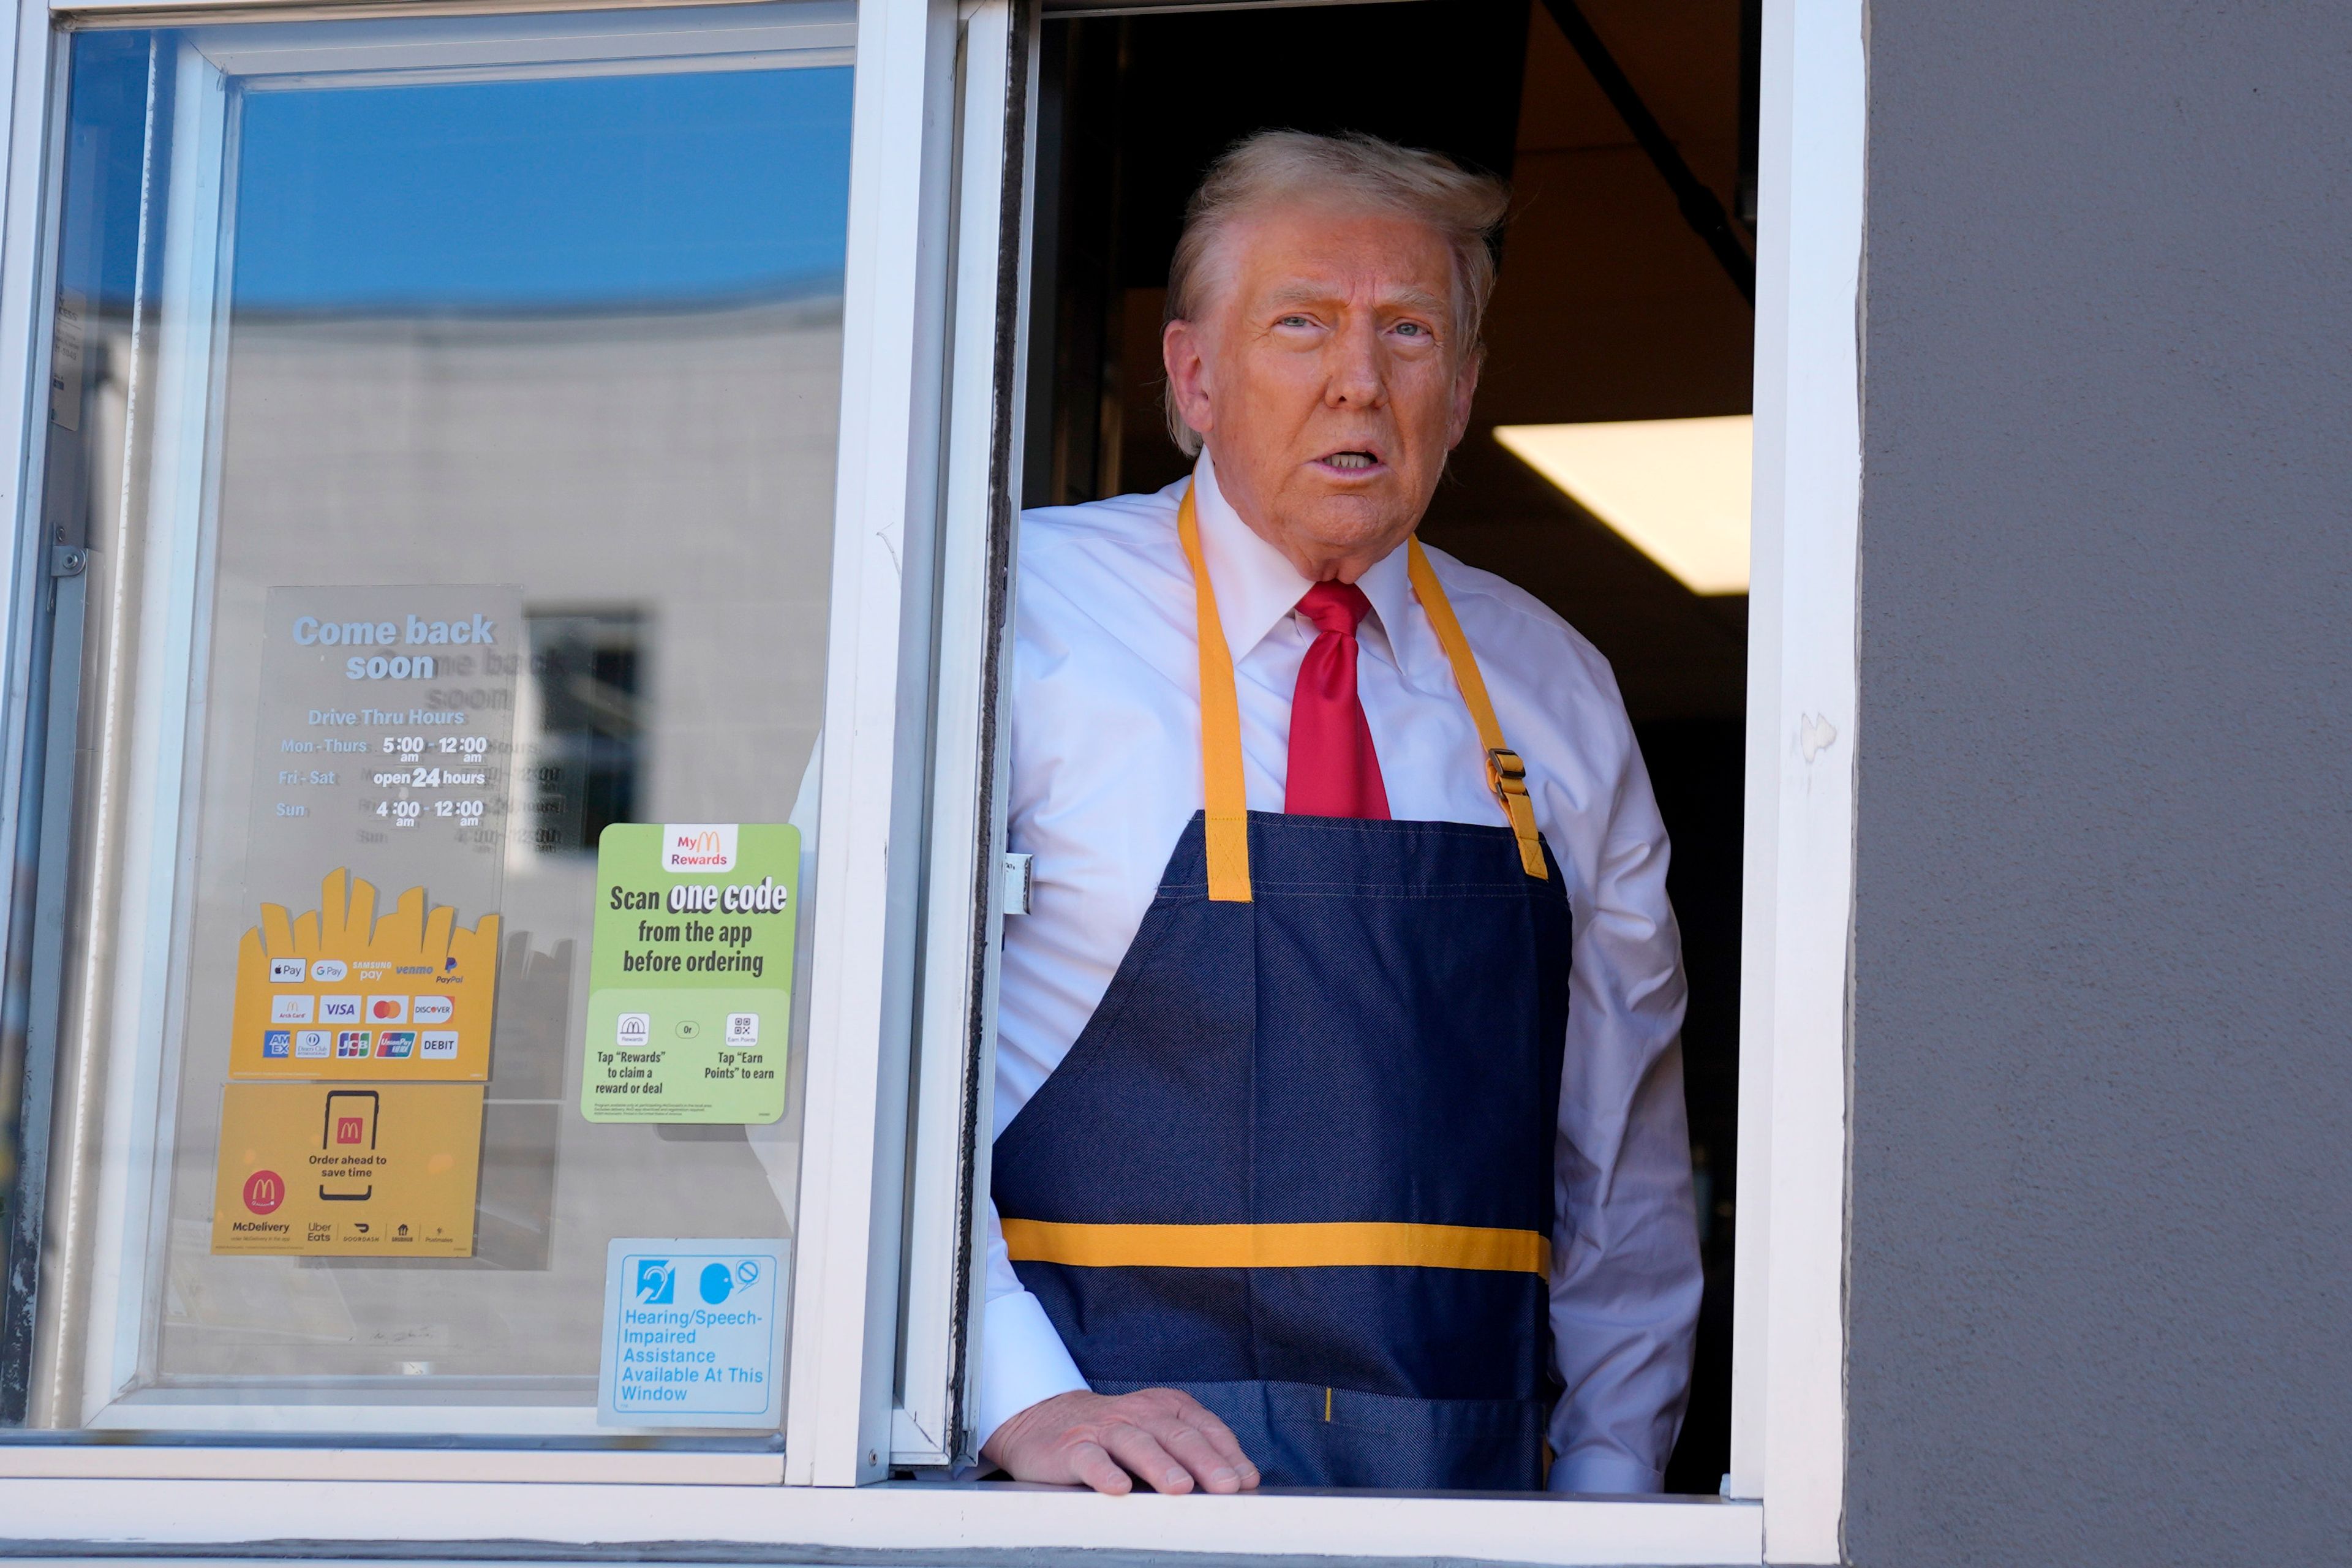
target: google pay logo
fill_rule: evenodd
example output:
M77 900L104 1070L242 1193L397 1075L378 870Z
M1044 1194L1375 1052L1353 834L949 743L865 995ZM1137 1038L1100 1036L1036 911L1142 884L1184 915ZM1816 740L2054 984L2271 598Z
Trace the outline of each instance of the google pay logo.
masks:
M676 1267L670 1260L664 1258L641 1258L636 1260L635 1300L637 1305L667 1305L675 1302Z

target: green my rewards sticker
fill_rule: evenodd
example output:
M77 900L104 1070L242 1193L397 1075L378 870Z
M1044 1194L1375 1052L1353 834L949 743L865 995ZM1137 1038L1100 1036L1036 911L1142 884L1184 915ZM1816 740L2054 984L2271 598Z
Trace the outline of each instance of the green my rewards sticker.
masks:
M792 825L616 824L605 826L599 839L597 896L582 1093L583 1114L591 1121L764 1124L778 1121L784 1109L801 838Z

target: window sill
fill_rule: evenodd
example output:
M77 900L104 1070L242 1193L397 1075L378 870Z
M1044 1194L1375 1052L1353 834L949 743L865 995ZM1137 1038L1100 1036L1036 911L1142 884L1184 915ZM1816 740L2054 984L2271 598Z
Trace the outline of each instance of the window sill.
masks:
M1702 1498L1620 1499L1286 1492L1229 1498L1098 1497L1053 1489L992 1484L893 1483L850 1489L709 1484L725 1463L752 1455L394 1454L382 1451L13 1448L1 1452L0 1509L15 1547L112 1542L219 1548L299 1540L332 1557L337 1544L401 1542L427 1556L512 1556L514 1542L642 1549L630 1554L688 1560L706 1543L719 1556L755 1544L771 1560L797 1545L820 1551L1021 1552L1119 1549L1163 1554L1284 1554L1570 1564L1724 1564L1762 1562L1761 1507ZM395 1465L427 1460L462 1464L472 1480L384 1479ZM527 1460L551 1485L498 1484L509 1460ZM248 1478L258 1464L278 1471L279 1480L199 1479L225 1470ZM631 1486L672 1479L698 1465L702 1485ZM100 1454L120 1466L108 1479L91 1475ZM663 1461L624 1476L620 1460Z

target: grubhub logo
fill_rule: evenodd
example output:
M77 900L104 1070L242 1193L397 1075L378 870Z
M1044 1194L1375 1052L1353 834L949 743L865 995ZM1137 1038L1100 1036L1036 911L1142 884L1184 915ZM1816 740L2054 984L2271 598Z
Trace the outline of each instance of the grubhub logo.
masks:
M666 825L663 830L663 869L670 874L709 874L733 871L737 857L738 826L733 824Z

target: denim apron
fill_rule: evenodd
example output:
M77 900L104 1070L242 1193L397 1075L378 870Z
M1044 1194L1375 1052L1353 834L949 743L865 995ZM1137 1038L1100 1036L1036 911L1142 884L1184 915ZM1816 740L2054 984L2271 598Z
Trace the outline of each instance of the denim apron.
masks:
M992 1188L1012 1260L1097 1393L1181 1388L1229 1424L1269 1486L1539 1489L1550 1393L1548 1301L1557 1117L1569 994L1571 918L1561 872L1537 832L1519 761L1505 745L1474 658L1417 540L1409 544L1411 577L1479 731L1506 826L1298 816L1245 809L1234 679L1187 491L1178 522L1197 591L1206 808L1184 827L1138 932L1087 1028L994 1145Z

